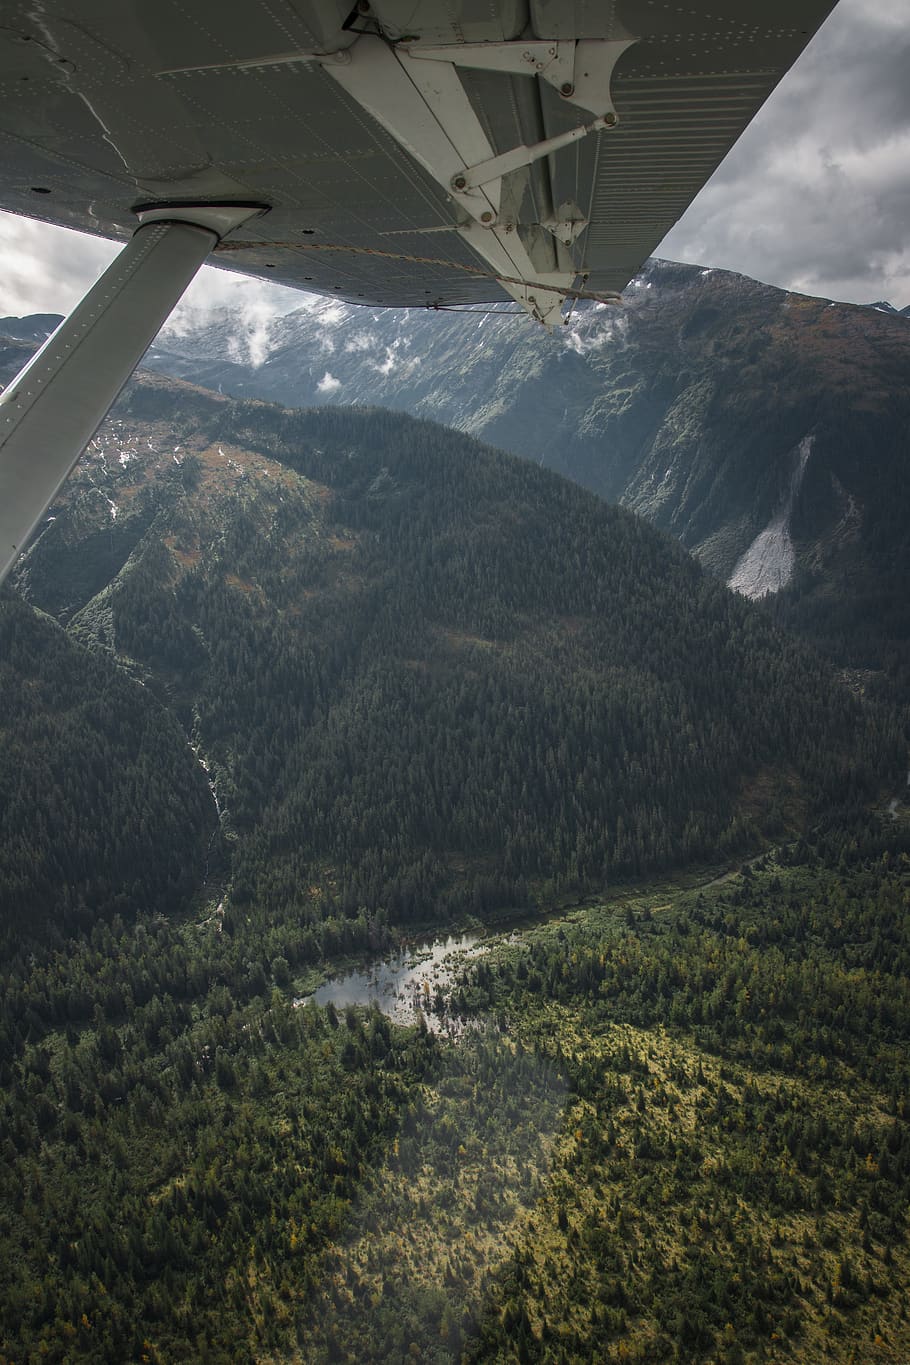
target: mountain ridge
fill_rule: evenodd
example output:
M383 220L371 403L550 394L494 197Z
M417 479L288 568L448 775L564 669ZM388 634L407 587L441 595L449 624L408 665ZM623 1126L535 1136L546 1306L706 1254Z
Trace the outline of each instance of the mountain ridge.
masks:
M551 335L502 308L456 315L358 308L315 297L290 314L269 321L225 311L199 330L182 323L167 324L146 357L145 366L239 397L256 397L294 407L363 401L432 418L556 470L648 518L677 537L718 575L731 580L751 545L779 512L794 453L810 435L814 446L811 469L794 511L805 544L793 558L803 566L823 553L847 507L861 507L861 490L852 488L840 451L863 420L879 428L882 442L907 417L910 334L903 325L909 310L841 304L788 293L725 271L652 261L630 285L621 311L582 303L567 327ZM47 318L0 322L0 333L38 335ZM738 574L739 589L755 596L763 590ZM793 569L782 570L778 591Z
M803 827L809 812L880 781L871 730L855 745L866 724L852 700L755 611L714 583L676 543L565 480L434 425L379 410L292 411L230 400L146 373L127 390L15 573L28 600L66 621L74 638L114 655L174 712L211 774L225 832L234 839L231 903L287 915L295 904L311 932L291 939L289 960L316 953L313 935L326 920L360 915L361 937L380 912L394 922L420 916L433 901L447 912L526 900L529 882L581 886L752 846L770 831Z
M580 305L568 328L555 337L500 309L466 316L366 310L316 298L275 323L226 313L203 333L183 321L163 330L144 363L209 387L331 405L357 398L439 418L558 471L641 514L682 541L714 574L752 596L766 594L769 610L866 685L910 698L910 608L904 586L910 571L910 490L903 472L910 411L910 336L904 315L787 293L727 272L653 261L631 285L623 311ZM5 342L7 368L19 363L24 340ZM18 323L35 343L48 318Z

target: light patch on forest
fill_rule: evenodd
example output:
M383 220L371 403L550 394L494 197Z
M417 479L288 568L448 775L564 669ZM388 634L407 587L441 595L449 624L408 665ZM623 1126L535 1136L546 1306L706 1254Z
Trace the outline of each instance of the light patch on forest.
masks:
M261 591L257 586L233 573L227 573L225 576L225 583L229 586L237 589L247 595L261 595Z
M783 767L776 770L766 765L762 765L742 783L739 805L742 814L760 823L765 822L773 815L778 822L782 821L787 828L797 829L803 826L810 805L804 785L795 769Z
M864 1043L881 992L895 1009L901 979L793 961L773 947L790 921L803 925L801 943L826 932L863 941L862 928L844 922L874 913L890 923L889 899L900 892L892 880L875 911L857 906L829 881L760 861L747 874L676 895L659 922L643 900L592 907L562 922L539 927L473 968L463 998L510 1019L514 1037L547 1055L573 1079L573 1096L555 1145L550 1178L491 1294L482 1351L470 1360L506 1359L497 1352L506 1340L532 1360L558 1340L562 1359L649 1362L672 1358L726 1362L904 1362L910 1341L903 1291L910 1273L906 1203L897 1192L904 1167L906 1102L873 1082L874 1073L901 1065L900 1044ZM825 1021L837 1002L855 1022L856 1043L831 1053ZM616 1018L655 1011L661 1023L633 1023Z
M439 634L452 649L477 648L488 650L500 648L496 642L474 634L449 628L441 628Z
M494 1025L491 1032L472 1035L450 1053L451 1062L436 1083L424 1087L405 1115L402 1128L352 1214L347 1237L329 1248L326 1261L332 1270L313 1305L310 1324L304 1329L305 1352L294 1359L309 1362L330 1358L338 1320L344 1320L347 1339L358 1335L368 1350L375 1319L405 1321L416 1312L426 1333L428 1326L443 1350L456 1348L463 1310L481 1312L495 1267L505 1262L524 1230L547 1175L566 1096L565 1082L550 1064L499 1034Z
M731 1066L663 1030L611 1024L595 1034L577 1012L546 1004L535 1022L534 1033L558 1040L559 1053L577 1065L613 1076L608 1119L587 1099L577 1099L568 1110L553 1153L553 1167L546 1193L525 1221L514 1253L524 1284L532 1286L526 1301L533 1336L550 1340L556 1323L586 1339L597 1315L638 1279L646 1301L648 1277L708 1262L735 1287L747 1266L759 1285L794 1276L803 1281L799 1339L789 1340L785 1317L767 1327L767 1359L798 1363L842 1358L844 1321L835 1308L863 1278L880 1272L857 1211L832 1209L823 1213L770 1211L761 1199L743 1200L731 1186L731 1173L754 1170L757 1192L765 1181L770 1133L750 1132L744 1105L765 1105L845 1124L860 1144L886 1143L892 1122L881 1107L882 1098L864 1086L850 1089ZM663 1358L659 1329L652 1318L626 1315L624 1330L601 1360L647 1362ZM883 1335L875 1295L850 1315L850 1338L869 1342L864 1361L895 1362L904 1358ZM805 1190L810 1182L786 1150L773 1158L773 1179L782 1189ZM673 1171L669 1154L684 1147L698 1154L682 1181ZM893 1253L891 1283L906 1283L910 1262L905 1245ZM616 1250L593 1261L578 1249L605 1240ZM859 1159L874 1173L875 1159L871 1150ZM736 1346L736 1333L730 1330L725 1345Z

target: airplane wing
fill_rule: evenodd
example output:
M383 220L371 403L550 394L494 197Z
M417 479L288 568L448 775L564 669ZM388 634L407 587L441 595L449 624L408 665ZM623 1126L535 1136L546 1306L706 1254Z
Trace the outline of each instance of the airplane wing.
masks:
M98 283L0 398L0 581L22 549L117 394L203 260L288 285L372 305L450 307L513 299L540 323L559 323L567 298L615 298L695 196L833 5L828 0L354 0L132 0L0 0L0 208L129 243Z
M832 0L465 0L251 0L231 5L219 0L6 0L0 30L2 64L0 208L125 241L136 229L135 202L259 202L269 209L219 261L230 268L285 284L373 305L461 305L516 296L535 315L557 320L563 288L608 295L622 289L693 199L832 7ZM539 285L532 305L526 279Z

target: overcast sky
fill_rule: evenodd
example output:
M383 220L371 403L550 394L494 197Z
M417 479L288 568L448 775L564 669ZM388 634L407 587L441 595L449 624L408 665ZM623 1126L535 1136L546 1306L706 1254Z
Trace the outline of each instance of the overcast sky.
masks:
M772 284L849 302L889 301L899 308L910 304L910 3L906 0L840 0L832 15L774 93L695 202L664 241L656 255L735 270Z
M850 302L889 301L899 308L910 304L910 3L906 0L840 0L833 14L765 106L708 185L656 253L665 258L735 270L774 285ZM4 268L0 314L69 311L118 248L99 240L0 213L0 247ZM299 294L205 268L186 296L183 307L187 312L233 302L247 311L265 315L295 307Z

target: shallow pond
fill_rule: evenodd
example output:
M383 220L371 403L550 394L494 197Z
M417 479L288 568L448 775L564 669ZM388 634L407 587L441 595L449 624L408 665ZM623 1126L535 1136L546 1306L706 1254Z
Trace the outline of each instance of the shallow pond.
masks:
M408 946L365 967L327 981L305 1000L324 1006L330 1002L340 1010L348 1005L367 1006L375 1003L382 1012L398 1023L409 1024L414 1022L418 1009L422 1010L429 1028L435 1031L452 1029L452 1021L436 1013L437 996L446 997L459 970L466 960L485 951L488 945L476 932L455 936L437 936Z

